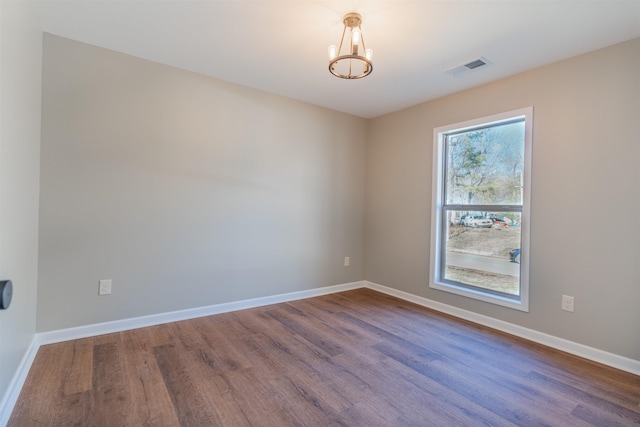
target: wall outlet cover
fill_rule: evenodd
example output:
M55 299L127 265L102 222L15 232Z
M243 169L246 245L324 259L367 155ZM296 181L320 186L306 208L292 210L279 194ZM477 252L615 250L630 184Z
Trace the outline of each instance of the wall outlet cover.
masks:
M100 280L99 283L99 295L109 295L111 294L112 282L111 280Z
M574 312L574 297L572 296L563 295L562 298L562 310L572 312Z

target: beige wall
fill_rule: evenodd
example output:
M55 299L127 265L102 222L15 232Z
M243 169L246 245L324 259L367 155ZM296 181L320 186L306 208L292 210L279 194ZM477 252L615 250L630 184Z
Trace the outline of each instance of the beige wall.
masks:
M580 56L375 119L370 121L367 154L365 252L365 276L367 280L634 359L640 360L640 166L640 38ZM530 313L525 313L428 288L430 225L432 141L433 128L528 106L534 106L530 294ZM575 295L575 313L561 312L561 294Z
M3 413L4 405L10 397L8 392L12 379L36 333L36 308L38 221L38 191L40 131L42 34L38 26L33 2L18 2L0 1L0 280L11 279L14 285L14 295L9 310L0 310L0 425L4 424L9 414Z
M363 279L363 225L366 121L361 119L58 37L45 34L43 94L38 332L346 283ZM98 279L113 279L113 295L98 297ZM351 256L351 267L343 267L344 256Z
M365 279L640 361L639 309L640 299L640 167L640 89L636 71L640 68L640 40L630 41L371 120L360 119L49 35L45 36L43 114L38 331L52 330ZM432 128L532 105L534 110L530 313L523 313L428 288ZM114 279L113 296L97 297L97 281L102 278ZM561 294L576 296L575 314L560 310ZM352 267L342 267L343 256L351 256Z

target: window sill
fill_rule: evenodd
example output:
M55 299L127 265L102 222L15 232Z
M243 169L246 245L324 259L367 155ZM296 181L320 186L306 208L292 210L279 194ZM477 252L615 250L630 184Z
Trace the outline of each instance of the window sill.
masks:
M471 289L453 284L432 281L428 287L442 291L493 304L525 312L529 312L528 302L528 298L522 296L518 298L510 298L502 296Z

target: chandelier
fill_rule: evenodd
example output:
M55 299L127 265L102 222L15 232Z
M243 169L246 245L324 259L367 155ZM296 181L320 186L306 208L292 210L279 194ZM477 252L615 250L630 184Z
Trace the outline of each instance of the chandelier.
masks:
M335 76L346 79L358 79L367 76L372 72L373 66L371 59L372 57L372 49L366 49L361 29L362 17L359 13L352 12L347 14L343 17L344 27L339 46L333 45L329 46L329 71ZM346 34L349 39L345 42ZM349 28L349 34L347 34L347 28ZM361 52L365 52L363 56Z

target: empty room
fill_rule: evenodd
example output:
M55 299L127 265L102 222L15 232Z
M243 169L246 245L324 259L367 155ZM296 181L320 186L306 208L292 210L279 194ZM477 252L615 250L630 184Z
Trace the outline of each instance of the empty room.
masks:
M0 426L640 426L640 56L640 1L489 1L57 0L0 0Z

